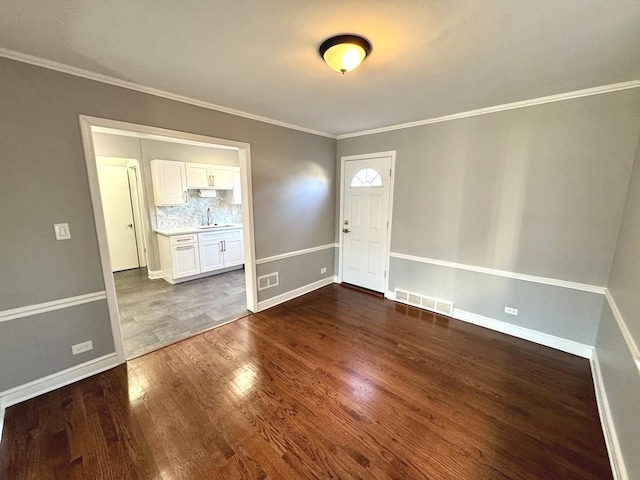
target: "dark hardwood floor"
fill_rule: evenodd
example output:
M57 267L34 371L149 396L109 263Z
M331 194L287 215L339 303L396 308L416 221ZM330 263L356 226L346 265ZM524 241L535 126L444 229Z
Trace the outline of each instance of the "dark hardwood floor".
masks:
M608 479L611 475L596 406L588 361L525 341L333 285L256 315L252 315L139 358L112 370L7 409L0 455L0 479L37 479L316 479L320 478L421 479Z

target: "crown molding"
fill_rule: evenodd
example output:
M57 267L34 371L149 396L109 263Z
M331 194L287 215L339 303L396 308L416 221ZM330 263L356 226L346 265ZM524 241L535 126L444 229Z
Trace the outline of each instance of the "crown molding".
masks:
M0 57L6 58L91 80L148 94L167 99L245 118L273 125L329 138L336 139L336 135L303 127L245 112L184 96L109 76L97 73L39 57L30 55L0 47Z
M373 129L345 134L337 135L338 140L381 133L436 123L499 112L502 111L522 108L561 101L636 88L640 88L640 80L634 80L625 82L601 86L559 94L504 104L438 117Z
M635 80L580 90L494 106L438 117L345 134L337 135L291 124L273 119L195 99L109 76L97 73L39 57L0 47L0 57L6 58L52 70L151 95L249 119L311 134L338 140L410 128L434 123L438 123L508 110L567 100L640 87L640 80Z

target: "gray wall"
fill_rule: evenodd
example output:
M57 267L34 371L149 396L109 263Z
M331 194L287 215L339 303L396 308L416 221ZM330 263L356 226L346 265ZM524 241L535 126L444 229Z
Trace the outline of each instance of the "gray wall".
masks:
M635 339L636 345L640 345L640 142L637 151L622 221L618 238L617 246L609 280L608 288L613 296L630 332Z
M600 294L464 270L443 266L426 264L403 259L391 258L389 290L397 288L413 292L416 285L422 286L420 293L436 299L455 299L455 308L461 310L541 332L583 344L594 346L604 297ZM519 308L518 317L513 316L504 312L504 306L515 306Z
M257 265L257 275L258 277L279 271L279 285L258 292L258 300L261 301L289 292L301 286L308 285L320 280L333 277L334 273L334 248L331 248L318 251L286 258L262 264ZM322 268L328 269L324 274L320 273ZM281 274L285 271L285 275Z
M198 107L80 78L6 59L0 59L0 130L2 150L2 174L0 178L0 216L5 226L1 235L3 253L0 259L0 309L4 310L104 290L78 117L83 114L251 143L256 245L257 258L333 243L335 219L335 140ZM4 388L30 381L35 368L41 374L49 374L71 366L67 361L74 329L91 320L82 310L66 309L66 321L51 319L50 327L61 334L54 337L31 327L30 319L14 319L9 332L0 334L0 365L15 364L18 369ZM106 305L98 304L102 310L91 317L101 319L88 335L96 342L106 341ZM46 356L40 357L27 349L12 350L8 346L21 344L29 334L33 342L50 345ZM52 223L69 222L72 240L59 242L55 241ZM78 364L103 354L96 349L89 354L73 357L72 364Z
M2 366L2 375L0 375L0 393L8 389L43 377L98 357L115 352L107 308L105 299L19 319L0 323L0 362ZM73 356L71 346L89 340L93 341L93 350Z
M376 134L338 140L338 156L393 150L397 151L391 251L484 267L601 286L606 285L614 250L640 125L640 90L634 89ZM566 299L557 304L552 293L509 296L494 282L485 283L486 276L459 274L457 282L464 276L465 284L449 290L453 298L446 299L475 308L471 298L474 289L486 295L482 309L505 321L569 339L581 339L593 346L597 324L593 313L581 319L574 290L566 289ZM446 276L414 275L410 285L394 261L389 277L416 293L428 294L446 289L449 281ZM497 316L507 305L520 309L524 316ZM552 312L541 306L545 301L557 309ZM556 325L566 317L567 325ZM428 268L422 264L414 269Z
M640 457L638 449L640 442L640 416L637 409L640 404L640 373L634 361L632 354L607 303L604 307L596 344L596 353L601 370L603 383L628 473L630 479L640 478ZM640 142L639 142L619 235L609 282L609 290L636 345L640 345Z

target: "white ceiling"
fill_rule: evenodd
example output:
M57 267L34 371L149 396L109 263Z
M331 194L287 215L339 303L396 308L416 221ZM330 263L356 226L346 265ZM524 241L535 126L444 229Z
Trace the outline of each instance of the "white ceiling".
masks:
M0 47L35 56L229 108L328 133L342 134L441 116L486 107L614 83L640 79L640 0L279 0L132 0L65 0L36 2L21 0L0 0ZM326 37L342 33L359 33L373 43L373 51L360 68L343 76L329 69L318 55L317 48Z

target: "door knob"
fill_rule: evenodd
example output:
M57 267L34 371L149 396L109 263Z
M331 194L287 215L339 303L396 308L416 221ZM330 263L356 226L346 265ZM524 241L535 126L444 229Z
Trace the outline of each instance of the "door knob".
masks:
M132 228L133 228L133 224L131 223L127 225L127 227Z
M345 227L342 231L344 232L342 233L350 233L350 230L346 228Z

